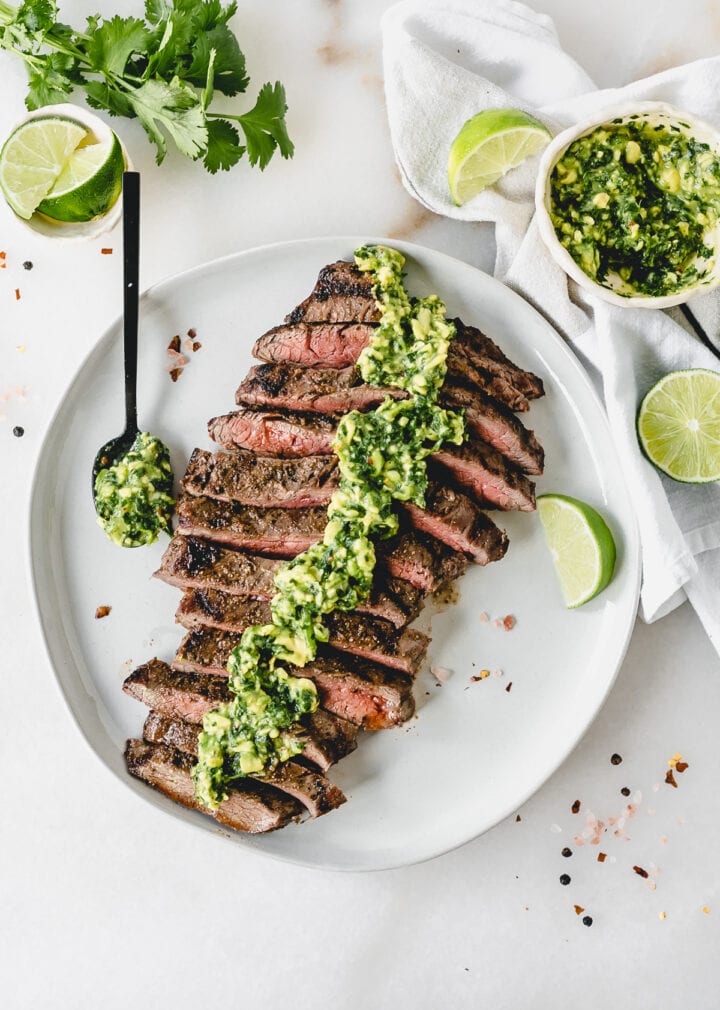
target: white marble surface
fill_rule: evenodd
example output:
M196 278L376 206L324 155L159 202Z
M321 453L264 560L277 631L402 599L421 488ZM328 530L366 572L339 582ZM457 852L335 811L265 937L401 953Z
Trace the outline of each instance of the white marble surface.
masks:
M0 578L2 815L0 825L0 1005L8 1010L146 1006L189 1008L213 999L230 1005L380 1007L551 1008L568 1005L705 1010L717 1005L720 890L715 859L720 839L717 724L720 713L720 665L687 606L653 627L638 626L615 690L577 752L519 814L467 847L428 864L381 874L339 876L270 863L184 828L134 797L95 760L68 717L40 643L26 576L25 531L29 480L43 431L78 362L119 309L121 257L99 254L119 237L61 250L28 234L0 206L0 249L7 251L7 268L0 272L0 397L0 461L0 508L5 536ZM434 218L409 201L395 175L382 103L378 20L386 0L275 0L243 5L236 21L254 82L281 77L287 86L297 155L292 163L274 162L263 177L244 168L214 179L174 155L158 170L137 124L121 123L122 134L144 179L143 284L236 249L304 235L367 232L412 238L485 267L492 261L488 233ZM543 0L538 6L554 16L563 42L600 84L610 85L718 50L720 15L714 1L608 0L604 3ZM0 137L23 111L24 71L4 52L0 57ZM623 812L622 785L631 788L637 809L620 838L606 832L598 846L572 844L590 811L604 821ZM669 757L678 752L689 762L676 790L663 783ZM76 23L91 9L76 0L62 4L64 19ZM102 13L134 13L137 2L102 0ZM595 920L588 930L572 908L577 902ZM633 864L651 871L648 882L633 872ZM559 854L566 843L576 850L569 860ZM24 438L13 438L13 425L25 426ZM573 880L564 888L557 878L566 871ZM480 743L477 776L485 774Z

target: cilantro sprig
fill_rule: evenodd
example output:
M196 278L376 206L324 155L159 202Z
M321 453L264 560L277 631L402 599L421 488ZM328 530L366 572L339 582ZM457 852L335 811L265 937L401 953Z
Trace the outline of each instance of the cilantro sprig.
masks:
M280 82L263 84L253 109L237 114L211 112L209 108L216 93L231 97L245 92L249 84L244 55L228 23L238 8L235 0L224 6L220 0L145 0L145 18L88 16L84 32L58 22L56 0L25 0L17 9L0 0L0 47L21 56L28 70L27 106L29 110L64 101L75 88L84 89L89 106L118 116L138 119L156 149L157 164L164 160L169 140L187 157L202 161L210 173L230 169L246 154L252 166L266 167L277 149L283 158L293 157L294 147L286 131L286 92Z

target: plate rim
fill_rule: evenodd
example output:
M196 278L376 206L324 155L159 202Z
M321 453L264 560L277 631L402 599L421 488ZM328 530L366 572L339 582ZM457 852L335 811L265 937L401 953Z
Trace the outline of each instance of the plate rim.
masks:
M273 251L288 251L325 242L342 243L352 248L368 243L391 245L410 256L427 254L481 274L492 285L502 289L509 300L521 303L535 315L556 345L588 397L595 403L607 433L609 446L618 463L616 477L620 481L628 502L628 530L623 526L625 563L632 566L632 604L628 609L623 640L617 653L613 673L579 729L560 752L547 774L502 809L489 825L466 835L434 852L387 862L380 866L340 865L269 850L253 843L241 846L245 853L315 870L345 873L362 872L381 872L426 862L456 850L496 827L527 802L553 777L579 745L601 712L620 672L635 628L642 576L641 550L638 521L618 456L604 405L587 372L567 341L560 335L553 323L528 300L497 278L472 264L437 249L404 240L373 236L319 235L264 244L232 252L164 276L140 292L140 305L169 286L218 269L233 261L238 262ZM34 545L36 519L35 504L50 437L70 391L94 355L117 333L121 339L122 314L118 314L98 336L76 366L42 432L29 487L25 550L34 612L44 652L53 674L52 680L72 720L95 759L129 790L155 809L174 814L165 804L178 805L163 794L140 784L107 762L95 747L69 698L54 661L41 605ZM220 825L204 824L194 818L175 816L173 820L236 845L238 840ZM248 842L256 836L247 836Z

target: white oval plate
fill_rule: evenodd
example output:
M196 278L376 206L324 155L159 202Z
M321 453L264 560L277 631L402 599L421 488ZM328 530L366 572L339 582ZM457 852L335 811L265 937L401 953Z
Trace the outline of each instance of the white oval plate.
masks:
M119 321L101 338L73 380L46 434L35 476L30 516L31 564L38 609L48 652L66 701L84 736L105 765L141 796L178 818L265 854L306 865L334 869L382 869L428 859L471 840L517 809L561 764L595 717L613 683L628 643L636 614L640 568L636 525L602 408L582 368L549 324L520 297L477 269L434 251L402 242L391 242L408 256L408 289L417 295L438 292L453 314L486 330L515 361L544 377L547 394L525 417L546 448L547 469L537 491L561 491L591 502L606 515L619 545L616 576L604 594L576 612L565 610L537 515L494 515L508 530L511 548L503 562L470 570L460 583L460 602L420 621L421 628L432 622L431 664L452 673L441 687L427 669L416 680L417 717L401 729L363 735L358 750L330 773L348 795L348 804L324 817L265 836L250 837L221 830L212 819L180 807L126 774L122 753L126 737L139 735L147 709L121 692L121 682L133 666L156 655L170 661L182 633L173 620L180 592L152 578L166 543L125 551L108 542L96 524L91 492L91 467L97 448L123 427L121 327ZM250 365L252 342L308 294L322 265L350 255L366 238L322 238L259 248L207 264L157 285L141 297L140 425L167 441L179 477L194 446L209 447L206 419L234 408L234 390ZM166 346L175 333L183 337L193 327L202 344L175 385L166 371ZM484 612L492 618L513 614L518 623L510 633L480 618ZM469 679L483 669L503 672L474 683ZM113 607L107 619L93 617L99 604Z

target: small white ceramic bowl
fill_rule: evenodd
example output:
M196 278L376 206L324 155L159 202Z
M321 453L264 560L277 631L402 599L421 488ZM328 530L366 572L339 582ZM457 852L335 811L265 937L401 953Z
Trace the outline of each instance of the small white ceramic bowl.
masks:
M697 139L708 144L720 155L720 132L707 123L683 111L661 102L635 102L606 108L557 135L544 151L539 167L535 194L536 214L541 237L554 259L578 285L606 301L622 307L664 308L683 303L695 296L704 293L720 284L720 229L716 230L713 243L716 253L715 266L703 281L671 295L663 296L632 295L624 296L596 282L585 273L558 239L550 215L550 180L555 166L573 141L614 120L639 115L656 124L676 125Z
M57 241L73 241L94 239L112 230L122 217L122 194L107 214L87 222L55 222L36 213L28 221L15 214L16 220L23 226L36 233ZM102 119L83 107L68 103L45 106L31 112L15 123L8 135L20 126L34 119L56 116L74 120L87 128L98 142L104 142L109 139L113 131ZM122 142L119 137L126 168L131 169L132 165Z

